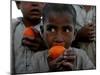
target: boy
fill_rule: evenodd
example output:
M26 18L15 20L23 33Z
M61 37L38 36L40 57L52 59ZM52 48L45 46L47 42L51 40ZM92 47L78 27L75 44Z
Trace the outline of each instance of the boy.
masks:
M92 69L96 68L94 66L86 54L83 50L75 49L77 48L72 48L71 45L72 42L75 38L74 25L76 24L76 14L75 9L71 6L73 5L58 4L54 4L50 3L52 4L48 4L44 7L43 14L43 35L46 45L47 43L48 49L46 51L42 51L35 54L32 58L32 62L33 62L32 66L33 72L50 72L61 71L82 70ZM51 58L48 55L48 51L52 46L56 46L54 45L62 45L66 48L64 54L63 54L57 58L53 60L48 60Z
M76 18L77 22L76 28L77 30L77 36L75 37L77 37L75 41L74 40L75 46L76 44L78 48L84 49L91 60L96 67L96 39L95 41L96 35L96 10L95 6L84 5L80 6L78 5L76 5L74 6L77 12L76 11L77 15L77 20Z
M43 42L43 41L39 33L39 36L37 38L33 39L33 37L25 36L23 34L24 29L31 26L36 29L40 32L41 19L42 11L43 8L45 4L44 3L34 2L17 1L16 0L16 4L18 8L19 9L20 9L23 15L24 16L14 20L12 20L12 27L11 25L12 29L11 27L12 35L12 65L13 63L12 69L12 73L30 73L32 72L31 67L31 60L30 60L34 53L35 52L40 51L38 50L42 50L43 47L44 49ZM38 48L42 48L40 49Z

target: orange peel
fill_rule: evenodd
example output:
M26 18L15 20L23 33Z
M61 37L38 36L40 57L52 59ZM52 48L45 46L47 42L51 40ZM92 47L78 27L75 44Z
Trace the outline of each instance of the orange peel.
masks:
M65 49L63 46L52 46L54 47L50 48L49 53L49 57L52 57L50 58L55 59L64 53Z
M24 36L33 37L35 38L37 36L37 32L35 30L34 31L32 27L26 27L23 32L23 34Z

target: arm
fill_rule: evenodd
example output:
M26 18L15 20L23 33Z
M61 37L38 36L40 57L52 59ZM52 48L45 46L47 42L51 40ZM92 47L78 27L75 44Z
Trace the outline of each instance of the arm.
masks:
M93 24L88 24L86 25L80 29L77 33L76 37L76 41L83 42L89 42L93 41L93 38L95 38L95 25Z

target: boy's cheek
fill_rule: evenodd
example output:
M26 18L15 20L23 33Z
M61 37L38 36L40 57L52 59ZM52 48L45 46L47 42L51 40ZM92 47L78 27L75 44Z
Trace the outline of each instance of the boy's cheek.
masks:
M44 39L46 43L49 47L51 47L52 39L54 38L52 36L46 33L44 34L43 35Z
M47 36L46 40L47 38L47 43L50 48L52 45L52 43L53 37L51 36Z
M65 39L65 47L66 49L70 47L72 43L72 42L74 39L74 37L68 37L66 38Z

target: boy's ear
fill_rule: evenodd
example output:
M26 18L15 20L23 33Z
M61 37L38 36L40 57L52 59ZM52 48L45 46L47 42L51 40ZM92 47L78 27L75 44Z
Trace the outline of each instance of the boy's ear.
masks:
M41 33L45 32L44 31L43 26L40 26Z
M20 3L22 2L19 1L17 1L15 2L18 9L20 9Z

